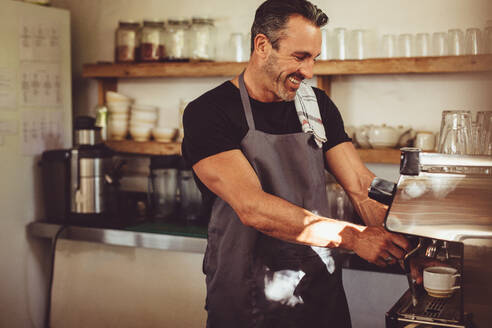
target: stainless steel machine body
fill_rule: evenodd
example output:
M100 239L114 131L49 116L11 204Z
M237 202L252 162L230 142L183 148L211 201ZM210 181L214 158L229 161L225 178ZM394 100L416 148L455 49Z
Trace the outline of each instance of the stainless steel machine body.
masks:
M439 250L444 250L441 255L443 260L453 260L461 273L461 288L449 299L439 300L429 296L422 290L416 293L419 305L415 307L410 306L412 292L408 291L390 311L401 322L422 322L431 326L450 327L489 327L492 320L492 176L490 172L492 165L492 157L474 156L460 156L424 153L412 148L402 148L401 175L394 193L392 202L385 221L386 228L390 231L418 237L425 247L419 252L421 256L434 257ZM432 310L432 302L440 301L440 310ZM469 323L466 318L471 318Z
M108 184L106 177L111 166L111 157L96 157L88 158L79 156L79 149L71 149L71 159L70 163L71 167L71 212L81 214L98 214L103 213L106 209L107 190Z

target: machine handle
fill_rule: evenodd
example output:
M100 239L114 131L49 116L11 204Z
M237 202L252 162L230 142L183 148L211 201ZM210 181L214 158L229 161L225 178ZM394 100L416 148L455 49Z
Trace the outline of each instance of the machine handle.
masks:
M378 177L376 177L372 181L368 191L368 196L372 199L389 206L392 202L396 188L396 184Z

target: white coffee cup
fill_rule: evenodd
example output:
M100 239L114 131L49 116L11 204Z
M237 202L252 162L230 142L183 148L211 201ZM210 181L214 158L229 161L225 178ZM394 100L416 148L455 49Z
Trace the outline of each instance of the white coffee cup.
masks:
M440 298L446 298L451 296L455 289L459 289L461 286L455 286L456 278L460 276L455 268L442 266L433 266L433 267L424 268L423 279L424 288L430 296Z
M417 131L414 146L417 148L419 148L424 151L433 151L435 148L435 138L436 140L434 133L427 131Z

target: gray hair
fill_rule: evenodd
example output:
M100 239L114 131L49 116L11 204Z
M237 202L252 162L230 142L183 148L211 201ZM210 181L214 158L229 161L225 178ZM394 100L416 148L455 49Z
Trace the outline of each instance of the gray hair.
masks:
M327 24L328 18L325 13L310 2L306 0L267 0L258 7L253 24L251 28L251 52L254 52L254 40L257 34L263 34L267 36L274 49L278 49L279 45L279 41L283 38L282 30L284 29L289 18L294 15L299 15L312 22L314 26L322 27Z

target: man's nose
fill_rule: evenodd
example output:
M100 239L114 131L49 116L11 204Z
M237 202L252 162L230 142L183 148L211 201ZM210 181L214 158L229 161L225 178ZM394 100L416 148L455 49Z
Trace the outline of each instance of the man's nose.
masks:
M301 64L299 71L304 77L306 79L311 79L313 76L313 71L314 63L315 63L314 59L305 59Z

